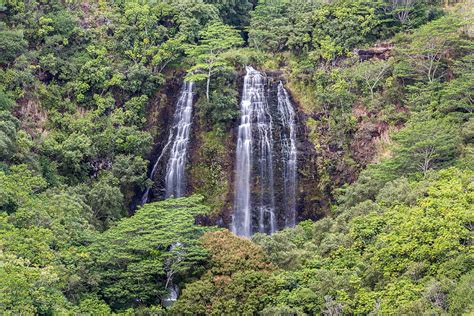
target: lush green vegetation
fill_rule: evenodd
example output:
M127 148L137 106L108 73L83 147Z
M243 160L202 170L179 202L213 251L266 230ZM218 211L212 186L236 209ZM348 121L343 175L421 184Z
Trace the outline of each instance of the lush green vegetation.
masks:
M314 223L309 221L300 223L295 229L287 229L271 236L257 235L252 240L262 247L257 249L248 241L235 241L236 237L221 235L217 240L208 236L204 240L204 244L211 252L211 266L200 280L187 285L181 298L172 308L179 313L195 311L212 314L235 313L254 313L262 310L266 314L313 314L330 313L367 314L371 313L394 314L453 313L472 312L472 256L469 250L473 215L473 194L472 181L474 173L451 168L435 173L420 181L413 181L403 178L387 183L378 193L375 200L367 200L347 208L341 207L336 218L326 218ZM467 297L457 297L460 292L469 293Z
M308 0L243 1L114 1L104 0L86 1L8 1L0 7L0 314L257 314L330 314L474 314L472 231L474 219L474 71L473 12L469 5L430 0L330 1ZM269 71L282 71L299 109L302 127L315 157L301 167L304 218L325 217L270 235L256 235L250 240L238 238L226 230L202 223L220 224L221 213L228 212L232 177L232 130L236 123L240 71L249 63ZM134 211L133 206L138 194L153 184L146 176L154 145L167 133L159 115L173 104L163 96L176 85L177 77L197 82L193 162L188 171L193 196L150 203ZM180 298L170 307L165 307L172 284L181 288Z

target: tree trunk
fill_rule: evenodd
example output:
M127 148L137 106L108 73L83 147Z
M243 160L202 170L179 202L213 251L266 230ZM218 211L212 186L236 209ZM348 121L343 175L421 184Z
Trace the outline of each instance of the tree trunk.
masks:
M429 169L431 168L431 164L433 159L434 152L434 148L432 146L428 146L430 147L424 149L423 154L423 161L420 165L423 174L425 178L427 174Z
M211 75L211 71L209 68L207 79L206 89L206 93L207 101L209 101L210 97L210 91L209 93L210 87L210 81Z

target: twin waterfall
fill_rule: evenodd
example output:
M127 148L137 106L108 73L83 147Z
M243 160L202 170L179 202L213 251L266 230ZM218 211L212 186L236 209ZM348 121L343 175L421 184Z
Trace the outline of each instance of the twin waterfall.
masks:
M257 232L270 234L285 227L293 227L296 222L297 162L296 127L295 111L282 82L275 82L264 74L250 67L246 67L246 71L240 105L241 115L238 131L236 148L234 204L231 228L234 233L241 236L248 237ZM187 193L185 172L190 135L193 106L193 82L184 82L173 117L173 124L166 142L150 173L150 179L158 178L158 186L162 188L162 193L157 193L160 198L182 197ZM147 188L142 197L141 205L149 201L150 188Z
M296 183L297 159L295 121L295 113L287 92L280 81L277 88L276 109L270 108L272 103L269 99L273 93L271 87L265 75L248 66L244 82L241 104L241 117L238 133L236 153L234 210L232 222L232 229L235 234L242 236L249 237L255 232L272 233L280 228L294 226L296 221ZM276 196L275 192L277 187L281 189ZM275 131L279 131L278 135L273 135Z
M173 118L173 124L167 141L161 153L154 164L149 178L153 179L158 169L160 162L164 155L168 153L168 148L172 143L172 146L166 166L165 187L166 189L164 198L175 197L182 197L185 193L185 166L190 135L193 101L193 82L184 82L176 107ZM141 200L141 205L147 203L149 198L150 188L146 188Z

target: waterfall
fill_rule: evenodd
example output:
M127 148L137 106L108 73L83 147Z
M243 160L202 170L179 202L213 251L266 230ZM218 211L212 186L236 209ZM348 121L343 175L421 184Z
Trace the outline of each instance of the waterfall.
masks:
M185 184L185 178L184 171L191 124L193 96L193 82L184 82L180 95L176 105L173 120L173 125L170 131L167 142L154 164L151 172L149 178L153 179L158 169L159 163L167 151L169 146L173 144L167 165L167 169L165 181L166 191L165 197L180 197L184 194ZM141 205L148 203L150 188L146 188L141 200Z
M167 165L166 178L166 192L165 197L180 197L184 195L185 191L185 165L189 140L191 124L193 99L193 82L185 82L179 101L178 101L174 117L174 124L173 128L176 132L176 136L174 140Z
M235 176L235 195L232 231L238 235L249 237L256 231L260 232L273 233L276 229L275 205L273 171L273 150L272 119L269 111L269 107L265 93L265 87L266 79L262 74L251 67L246 67L247 73L245 77L241 103L241 119L238 131Z
M280 116L282 125L281 142L281 146L283 165L284 196L285 218L285 227L293 227L296 222L296 183L297 161L296 136L295 125L295 112L290 100L288 94L281 81L279 82L277 98L278 100L278 109Z

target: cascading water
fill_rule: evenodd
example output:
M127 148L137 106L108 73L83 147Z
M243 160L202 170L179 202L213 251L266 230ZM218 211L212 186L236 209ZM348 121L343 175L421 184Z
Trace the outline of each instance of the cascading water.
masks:
M158 169L159 163L167 151L169 146L173 144L167 166L165 182L166 191L165 196L167 198L172 196L176 197L180 197L184 194L185 182L185 176L184 172L191 125L193 98L193 82L185 82L181 90L180 96L177 102L173 120L173 124L167 141L161 153L154 164L149 179L153 179ZM146 188L141 200L141 205L147 203L149 198L150 188Z
M193 82L185 82L180 100L178 102L174 117L174 124L173 129L176 130L176 136L170 153L170 157L168 161L166 175L166 198L173 197L181 197L185 192L185 165L189 140L191 125L193 98Z
M284 204L285 210L285 227L293 227L296 222L296 187L297 165L296 131L295 128L295 112L288 94L281 81L279 82L277 98L278 100L278 109L280 116L282 125L281 142L281 146L283 165Z
M232 229L235 234L243 236L250 236L251 232L250 187L250 182L252 147L252 139L251 122L252 106L250 86L253 79L248 72L244 79L244 85L241 104L241 122L238 129L238 133L235 175L235 196Z
M241 105L241 122L238 130L238 134L235 177L236 175L234 210L232 229L235 234L242 236L249 237L256 231L260 232L273 233L276 229L275 207L273 173L273 148L272 121L265 92L265 79L262 74L251 67L246 67L247 73L245 77Z

